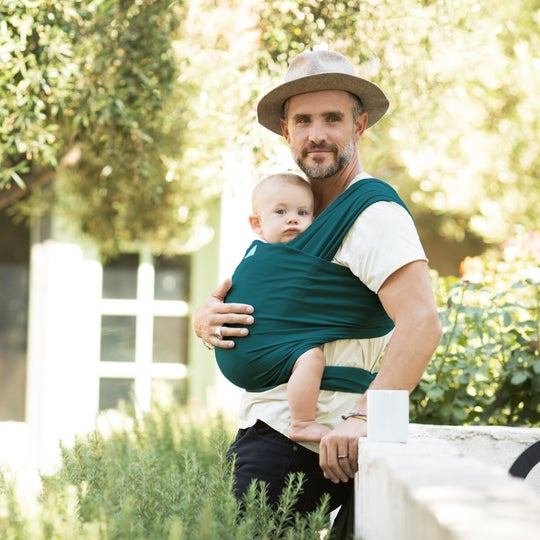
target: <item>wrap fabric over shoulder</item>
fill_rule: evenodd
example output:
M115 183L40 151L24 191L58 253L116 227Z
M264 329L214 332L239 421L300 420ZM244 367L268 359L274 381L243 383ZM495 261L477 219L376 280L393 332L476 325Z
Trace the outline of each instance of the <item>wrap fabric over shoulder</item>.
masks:
M248 336L236 339L234 349L215 349L217 363L223 373L233 384L253 392L263 391L287 382L296 360L306 351L322 344L340 339L383 337L393 329L393 323L384 310L377 295L366 286L344 266L331 262L346 234L359 215L373 203L383 201L391 201L406 207L392 187L379 179L367 178L354 183L329 206L321 214L306 231L287 244L271 244L256 240L251 245L232 276L232 287L226 298L227 302L247 303L254 306L255 321ZM344 366L325 366L320 389L358 393L363 393L376 375L363 369Z

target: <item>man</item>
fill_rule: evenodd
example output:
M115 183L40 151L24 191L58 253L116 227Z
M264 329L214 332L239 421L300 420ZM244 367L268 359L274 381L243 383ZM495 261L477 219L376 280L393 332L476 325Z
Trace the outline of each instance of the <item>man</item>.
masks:
M396 389L412 391L421 377L441 337L441 330L430 282L426 258L410 215L397 203L384 201L371 204L354 222L332 261L345 266L365 285L375 293L395 326L393 331L382 337L363 339L345 339L326 344L323 349L327 365L346 365L378 372L369 387L373 389ZM388 107L388 99L376 85L357 76L348 58L330 51L300 53L292 62L283 83L262 98L258 106L258 120L262 125L285 138L297 164L310 180L315 196L315 213L316 217L353 184L370 177L362 168L357 145L365 131L384 115ZM352 479L357 470L358 438L366 435L366 395L323 390L319 393L317 421L332 428L317 445L313 443L298 444L287 438L289 419L285 384L264 392L244 393L240 409L238 435L230 450L237 456L235 478L237 493L241 497L252 478L268 481L270 502L277 500L287 473L303 471L306 477L306 484L298 505L300 511L313 510L323 493L330 493L332 509L351 501ZM244 337L257 315L249 305L223 303L231 284L227 279L193 315L194 332L210 346L235 347L232 338ZM234 323L242 327L227 326Z

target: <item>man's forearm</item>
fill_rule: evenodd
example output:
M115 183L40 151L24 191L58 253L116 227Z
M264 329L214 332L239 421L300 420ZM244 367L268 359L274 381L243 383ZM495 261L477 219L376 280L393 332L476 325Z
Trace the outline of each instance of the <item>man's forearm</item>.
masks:
M412 319L403 324L397 324L381 362L377 375L370 386L371 389L405 390L412 392L422 377L441 339L441 326L436 312L428 315L421 321ZM367 397L365 393L357 402L357 409L363 411L366 407Z

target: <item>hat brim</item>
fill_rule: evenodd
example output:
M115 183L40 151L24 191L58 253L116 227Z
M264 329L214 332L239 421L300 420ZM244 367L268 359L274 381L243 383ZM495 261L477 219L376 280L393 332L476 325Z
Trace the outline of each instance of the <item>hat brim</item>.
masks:
M346 91L356 96L361 100L364 111L368 113L367 129L379 121L386 112L389 106L389 102L382 90L374 83L356 76L339 73L324 73L309 76L287 82L277 87L261 98L257 107L257 116L260 124L277 134L282 135L280 119L283 114L283 105L286 100L296 95L326 90L341 90Z

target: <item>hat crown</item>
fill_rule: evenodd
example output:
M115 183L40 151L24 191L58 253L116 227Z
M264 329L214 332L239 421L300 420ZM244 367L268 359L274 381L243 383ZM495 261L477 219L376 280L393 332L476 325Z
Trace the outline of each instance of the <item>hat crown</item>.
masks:
M355 76L354 68L347 58L339 53L321 50L322 51L304 52L299 54L292 60L285 78L285 82L289 82L303 78L322 74L337 73Z
M375 123L384 115L390 103L380 88L373 83L356 75L352 64L345 56L332 51L320 50L311 52L304 52L297 55L291 62L283 83L272 90L262 97L257 106L257 116L260 123L265 127L277 134L282 134L281 120L283 116L285 102L291 97L312 92L336 90L344 91L356 96L360 99L364 110L368 115L367 128L371 127Z

